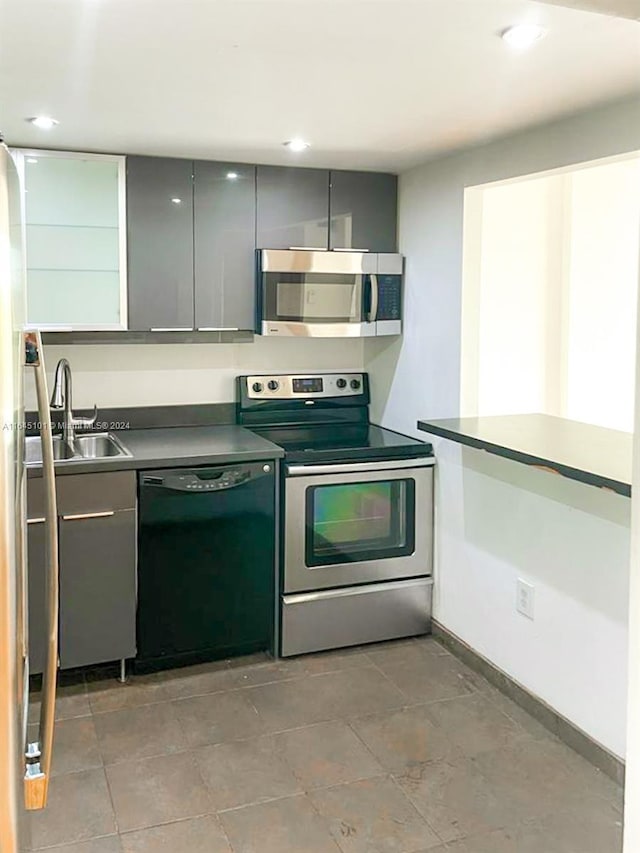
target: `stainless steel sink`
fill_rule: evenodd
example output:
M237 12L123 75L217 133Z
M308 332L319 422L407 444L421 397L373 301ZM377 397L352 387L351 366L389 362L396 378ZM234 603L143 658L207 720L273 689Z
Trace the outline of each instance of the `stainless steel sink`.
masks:
M98 459L127 456L131 455L121 444L116 438L108 433L101 433L75 437L75 442L76 452L84 459Z
M92 459L104 459L122 457L130 457L131 455L123 446L116 437L108 433L99 433L76 437L74 450L59 436L53 437L53 446L54 460L58 462ZM40 436L25 438L25 464L30 465L42 465L42 448Z
M26 464L41 465L43 461L41 440L39 436L34 437L27 437L25 440L25 460ZM55 461L69 460L74 458L74 454L70 447L59 437L53 437L53 453Z

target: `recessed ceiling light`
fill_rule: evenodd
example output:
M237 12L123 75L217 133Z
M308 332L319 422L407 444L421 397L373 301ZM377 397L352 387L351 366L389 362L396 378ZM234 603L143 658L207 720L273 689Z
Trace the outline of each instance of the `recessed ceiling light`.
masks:
M310 147L310 144L304 140L300 138L294 138L294 139L284 142L283 145L292 151L296 152L300 152L305 150Z
M512 26L503 31L501 34L502 39L513 48L520 49L525 49L530 47L545 36L548 30L536 24L527 23Z
M37 158L29 157L25 159L28 164L37 164L38 162Z
M231 171L226 174L226 178L229 180L236 180L239 176L237 172Z
M32 124L40 129L49 130L60 123L56 120L47 116L36 116L26 119Z
M175 197L176 198L171 198L171 201L172 203L177 205L181 204L182 200L183 199L179 198Z

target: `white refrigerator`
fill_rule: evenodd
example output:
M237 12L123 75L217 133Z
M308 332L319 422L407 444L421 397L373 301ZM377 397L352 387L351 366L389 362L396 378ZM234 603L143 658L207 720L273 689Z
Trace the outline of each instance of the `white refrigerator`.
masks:
M0 565L0 853L22 853L30 848L27 811L46 807L53 742L53 730L58 651L58 569L57 518L51 426L40 333L25 328L26 309L24 259L24 207L20 176L8 149L0 143ZM37 740L28 743L27 724L29 677L29 635L27 590L26 473L24 463L24 379L34 382L38 404L38 420L43 449L43 475L46 496L45 527L46 551L46 633L48 646L41 694Z

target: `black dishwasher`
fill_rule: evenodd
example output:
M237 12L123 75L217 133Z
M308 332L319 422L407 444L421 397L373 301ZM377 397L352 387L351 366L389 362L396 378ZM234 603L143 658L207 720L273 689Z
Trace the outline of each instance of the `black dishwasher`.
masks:
M136 671L147 671L269 649L273 641L275 566L275 466L273 462L253 462L202 468L146 471L139 473L138 591Z

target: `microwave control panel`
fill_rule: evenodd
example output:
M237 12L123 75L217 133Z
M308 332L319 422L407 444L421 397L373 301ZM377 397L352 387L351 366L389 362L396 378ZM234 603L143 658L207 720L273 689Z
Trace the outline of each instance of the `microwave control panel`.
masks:
M398 275L392 275L378 274L378 307L376 320L399 320L401 317L401 304L402 276Z

